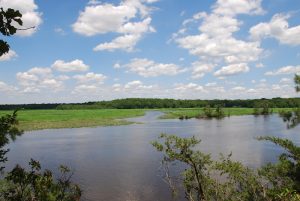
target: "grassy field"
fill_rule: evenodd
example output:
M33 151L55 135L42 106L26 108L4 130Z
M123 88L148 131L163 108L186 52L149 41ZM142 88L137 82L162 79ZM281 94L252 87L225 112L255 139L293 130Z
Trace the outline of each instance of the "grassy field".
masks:
M26 131L31 130L36 130L52 128L73 128L84 127L105 126L120 125L124 125L132 123L121 119L131 117L142 116L145 114L145 110L135 109L130 110L126 109L104 109L100 110L22 110L18 111L19 128ZM7 114L11 114L13 111L0 111L0 116Z
M87 127L104 126L125 125L133 123L123 119L126 118L135 117L144 115L147 110L145 109L95 109L93 110L21 110L18 112L19 128L26 131L33 130L47 129L58 128L70 128ZM156 109L165 113L161 118L166 119L171 119L178 118L183 115L192 118L198 116L201 111L202 113L202 108L176 108L174 109ZM231 116L240 115L251 115L253 112L253 108L225 108L225 114L230 114ZM0 111L0 116L7 114L12 114L12 111ZM272 109L275 113L283 109L280 108ZM289 109L284 109L285 110L291 110Z
M166 114L159 118L166 119L171 119L178 118L181 116L186 116L189 118L193 118L197 116L201 113L203 112L203 108L177 108L173 109L164 109L160 110ZM224 108L225 114L228 115L234 116L247 115L252 115L253 113L253 108ZM282 110L291 110L291 108L273 108L273 112L276 113L277 113Z

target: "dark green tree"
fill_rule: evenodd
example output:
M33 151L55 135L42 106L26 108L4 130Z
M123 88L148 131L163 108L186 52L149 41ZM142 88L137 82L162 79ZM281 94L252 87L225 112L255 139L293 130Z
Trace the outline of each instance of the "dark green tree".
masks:
M16 126L17 126L18 122L16 116L17 118L17 111L16 111L11 115L7 115L0 117L0 159L1 167L0 165L0 170L1 172L4 168L3 164L7 161L6 153L10 150L8 149L4 149L3 147L11 141L15 140L18 135L19 137L22 133L22 131L18 130Z
M9 8L6 10L5 10L2 8L0 8L0 30L1 34L5 36L9 36L14 35L17 31L18 29L12 24L16 23L21 26L23 25L23 23L21 19L22 18L22 14L17 10L16 10ZM0 56L4 55L4 54L9 52L10 47L8 43L5 41L1 39L0 42Z
M298 75L296 74L294 78L294 83L295 81L296 87L295 88L297 92L300 92L300 75Z

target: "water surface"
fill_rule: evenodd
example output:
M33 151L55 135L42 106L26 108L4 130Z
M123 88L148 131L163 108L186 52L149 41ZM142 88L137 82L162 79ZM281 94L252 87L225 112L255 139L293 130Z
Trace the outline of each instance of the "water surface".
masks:
M258 167L268 162L274 162L282 150L270 143L255 140L255 137L267 135L282 137L292 139L296 144L300 144L300 126L287 131L285 123L276 115L265 117L243 116L236 116L219 120L200 120L196 119L184 120L160 120L156 118L163 113L157 112L149 112L143 117L129 119L143 124L132 124L134 125L89 128L63 129L44 130L28 132L9 145L10 151L8 155L7 171L17 163L25 166L31 158L39 160L43 166L55 171L60 164L69 165L75 172L73 179L83 188L84 192L83 200L90 201L131 201L135 200L148 201L164 201L169 200L170 194L167 186L162 179L162 173L160 166L161 155L149 143L157 138L161 133L174 134L185 137L194 135L202 141L198 149L212 154L215 159L220 152L226 154L233 153L233 158L241 161L245 164L252 167Z

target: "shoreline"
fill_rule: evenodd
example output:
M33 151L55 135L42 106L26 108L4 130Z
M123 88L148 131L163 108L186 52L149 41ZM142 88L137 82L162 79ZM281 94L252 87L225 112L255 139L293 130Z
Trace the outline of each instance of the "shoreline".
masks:
M131 120L129 118L133 118L145 116L147 111L159 111L165 113L158 117L160 119L177 119L181 116L184 115L190 118L195 118L202 112L203 108L169 108L165 109L108 109L86 110L22 110L18 111L19 128L25 131L29 131L49 129L74 128L108 126L118 126L139 123ZM230 114L230 116L253 115L253 108L224 108L225 114ZM273 114L277 113L282 110L291 110L291 108L273 108ZM0 116L7 114L11 114L13 111L0 111Z

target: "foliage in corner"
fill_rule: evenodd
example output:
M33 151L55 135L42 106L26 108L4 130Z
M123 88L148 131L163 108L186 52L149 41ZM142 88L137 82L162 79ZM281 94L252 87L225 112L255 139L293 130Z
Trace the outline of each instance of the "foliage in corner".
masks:
M31 170L27 171L23 168L17 165L5 178L6 182L6 187L0 195L3 200L9 201L13 201L17 200L24 201L29 201L33 200L42 201L75 201L80 200L81 195L81 191L79 187L71 182L72 174L68 168L63 166L60 167L61 177L56 180L50 170L41 171L41 166L39 162L31 159L30 164Z
M3 147L11 141L14 141L18 135L19 137L23 132L17 129L17 127L16 127L18 123L17 118L17 111L18 110L14 111L12 115L7 115L0 117L0 163L4 164L7 160L6 153L10 150L8 149L4 149ZM4 167L4 166L1 165L0 167L0 171L3 171Z
M164 154L162 163L167 171L165 179L170 186L173 196L178 195L178 188L183 187L185 199L191 201L207 201L211 200L226 201L254 200L257 201L270 201L277 200L284 201L299 200L300 194L299 171L299 156L300 148L296 146L288 140L283 140L279 138L265 137L259 139L271 141L287 150L287 154L282 154L279 158L279 162L275 164L268 164L257 170L250 169L239 162L231 160L231 154L225 157L222 154L219 160L212 160L209 154L203 153L194 148L201 142L194 137L188 138L182 138L172 135L161 134L159 141L152 142L152 145L160 152ZM178 164L178 162L182 163L184 169L178 177L171 176L170 164Z
M15 34L18 29L14 26L14 23L16 23L21 26L23 25L23 23L21 19L22 18L22 14L17 10L16 10L9 8L6 10L5 10L2 8L0 8L0 31L2 35L6 36L10 36ZM8 43L6 41L2 40L0 40L0 56L1 56L9 52L10 47Z
M75 201L80 200L81 194L82 193L78 185L71 182L71 179L73 174L70 169L64 166L60 167L61 176L59 178L55 178L50 170L46 170L42 171L40 163L37 161L31 160L29 164L31 168L29 172L17 164L10 172L6 173L4 179L0 179L0 200L11 201ZM17 127L17 110L11 115L7 115L0 117L0 162L4 164L7 160L6 153L10 150L2 148L12 140L16 140L16 137L21 135L23 131L19 131ZM4 167L2 165L1 170L3 171Z

